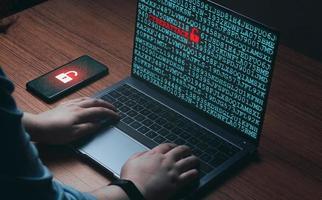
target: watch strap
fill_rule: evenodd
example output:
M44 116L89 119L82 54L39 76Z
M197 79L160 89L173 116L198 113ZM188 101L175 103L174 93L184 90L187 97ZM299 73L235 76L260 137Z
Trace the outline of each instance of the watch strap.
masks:
M109 185L115 185L121 187L123 190L128 196L130 200L145 200L144 196L142 194L132 181L123 179L119 179L110 183Z

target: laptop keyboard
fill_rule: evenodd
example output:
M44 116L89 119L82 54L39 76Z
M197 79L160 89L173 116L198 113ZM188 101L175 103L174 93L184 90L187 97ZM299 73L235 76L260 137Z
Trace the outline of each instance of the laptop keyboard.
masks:
M166 143L168 142L180 145L186 145L190 147L194 155L198 156L201 161L200 167L201 175L202 176L214 169L240 150L236 147L188 119L163 105L132 87L125 84L109 92L100 98L111 103L119 110L122 123L118 123L116 126L121 129L128 128L134 129L157 144Z

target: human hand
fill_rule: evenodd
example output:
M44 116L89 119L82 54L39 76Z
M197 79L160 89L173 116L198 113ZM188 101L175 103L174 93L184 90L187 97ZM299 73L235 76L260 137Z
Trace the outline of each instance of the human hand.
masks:
M33 114L25 113L23 117L23 122L33 141L49 144L63 144L71 142L89 134L93 133L101 127L103 122L107 120L110 121L115 121L119 119L119 117L114 106L109 103L99 99L95 99L86 97L76 99L64 102L52 110L37 114Z
M12 17L8 17L4 19L0 19L0 33L2 33L6 34L9 28L14 24L15 24L19 17L17 16L10 16Z
M191 150L186 146L176 146L175 144L162 144L149 151L136 154L129 158L129 159L122 168L121 173L121 178L124 179L131 180L139 189L147 200L161 200L168 199L174 195L179 190L191 183L198 178L198 173L197 168L199 164L199 161L197 157L191 154Z

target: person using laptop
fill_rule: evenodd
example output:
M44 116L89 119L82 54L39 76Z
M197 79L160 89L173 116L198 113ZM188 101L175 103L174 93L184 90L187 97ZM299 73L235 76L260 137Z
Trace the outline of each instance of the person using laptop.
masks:
M30 139L34 141L49 144L65 144L90 134L101 127L101 121L106 119L117 120L118 118L115 107L104 101L86 97L65 102L53 109L46 112L35 115L27 113L23 114L17 107L12 95L14 87L11 81L7 78L0 67L0 116L1 124L0 129L2 141L0 148L3 153L2 162L0 169L0 195L6 199L71 199L75 200L104 199L167 199L173 196L176 191L191 183L198 178L198 170L197 172L198 161L197 157L191 155L191 150L186 146L178 146L174 144L162 144L148 151L135 154L124 164L121 174L121 182L120 180L90 193L82 193L53 179L51 172L45 167L38 156L38 152ZM106 152L107 154L116 152Z
M172 2L164 1L150 1L138 0L135 27L131 75L117 83L98 92L95 97L109 102L118 107L120 118L119 122L98 132L95 136L82 143L72 146L76 151L103 167L115 176L132 180L140 187L145 173L157 174L166 178L169 182L146 176L154 183L158 182L165 184L159 186L160 191L147 185L151 181L144 181L147 191L157 191L159 198L167 199L160 194L170 193L188 180L196 178L196 158L190 155L188 148L169 146L165 148L163 143L187 144L200 159L199 173L199 183L193 194L207 188L210 183L236 166L242 161L246 161L256 154L259 143L276 54L278 49L279 33L273 29L213 2L205 0ZM177 175L171 182L172 172L161 173L166 169L176 169ZM127 161L131 154L151 149L150 153L138 154ZM113 112L113 108L104 103L99 105ZM116 155L101 152L120 152ZM86 135L86 131L80 134L76 132L76 136ZM177 187L170 187L171 183L176 183ZM155 156L155 151L160 156L158 160ZM138 167L142 162L148 165ZM164 163L171 164L164 168ZM135 171L140 168L145 172ZM163 156L165 163L161 162ZM151 160L155 160L153 165ZM110 112L109 117L113 116Z

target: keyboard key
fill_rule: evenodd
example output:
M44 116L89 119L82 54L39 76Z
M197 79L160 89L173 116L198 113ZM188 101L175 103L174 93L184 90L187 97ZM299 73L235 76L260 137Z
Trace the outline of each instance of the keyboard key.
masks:
M114 90L115 91L113 91L109 93L111 97L112 96L114 98L118 98L122 95L121 94Z
M152 139L157 136L157 133L153 131L148 131L150 132L146 133L146 136Z
M204 162L202 160L200 163L200 170L203 172L208 173L214 168Z
M115 104L116 100L108 94L101 97L102 100L103 98L103 100L113 104L114 102Z
M122 102L124 102L128 101L128 98L124 96L121 96L118 100Z
M131 93L137 93L138 91L132 87L127 85L129 87L125 88L129 91L131 91Z
M145 134L150 130L150 129L144 126L143 126L137 130L140 131L138 132Z
M139 114L135 117L136 120L141 122L145 120L146 119L143 115Z
M174 141L179 137L175 135L176 134L171 133L167 135L166 138L171 141Z
M161 130L157 131L160 135L165 136L169 134L169 133L170 132L165 129L159 129Z
M185 145L186 143L187 142L180 138L177 139L173 142L178 145Z
M172 122L176 120L181 116L173 112L172 112L170 113L169 113L167 117L168 121Z
M157 132L158 131L162 128L162 127L155 123L151 126L150 127L152 130Z
M151 114L151 113L152 112L147 109L142 109L144 110L140 111L141 114L145 116L147 116Z
M127 114L129 115L127 116L134 117L138 114L136 111L130 110Z
M134 120L133 119L129 117L126 117L121 120L121 121L127 124L129 124L133 122Z
M144 105L144 107L150 110L154 107L155 104L151 101L147 101Z
M130 100L126 102L126 105L130 107L134 107L132 106L136 105L136 102L135 102L131 100Z
M159 107L161 106L159 106L158 105L154 107L150 110L153 111L154 113L158 113L158 114L163 110Z
M203 128L196 124L190 124L191 128L191 130L196 131L200 131L202 128L203 130Z
M124 105L120 102L118 101L117 101L114 103L112 104L117 108L121 107L122 106Z
M203 149L212 148L208 145L207 141L201 140L199 140L198 146L199 146Z
M193 148L192 153L196 156L198 157L202 155L204 153L202 151L196 148Z
M161 136L158 136L153 139L153 140L159 144L160 144L166 141L166 139L165 138Z
M188 142L194 145L195 145L199 144L199 140L194 137L191 137L187 139Z
M222 139L218 136L214 134L211 132L205 132L201 130L200 131L199 135L200 134L204 139L205 137L205 139L210 141L211 140L216 140L220 142L222 142Z
M227 160L228 156L227 158L223 153L220 152L218 153L215 155L214 155L212 160L210 160L210 164L214 167L216 167L223 163L223 162Z
M137 100L139 104L143 105L143 104L147 103L147 100L146 99L141 97L142 98L138 98L138 100ZM144 96L145 96L145 95L144 94Z
M205 151L212 155L214 155L218 153L218 150L216 148L208 146L207 148L202 148L206 150Z
M118 113L121 119L125 118L126 117L128 116L126 114L121 112L122 113Z
M155 114L153 113L152 112L149 116L148 114L148 118L152 120L154 120L159 117Z
M131 123L130 126L135 129L137 129L142 126L141 124L135 121Z
M192 126L188 125L185 125L182 129L187 132L189 132L193 130Z
M168 122L162 126L165 126L163 127L169 130L173 129L174 127L175 126L171 123Z
M191 137L190 134L186 133L188 132L183 131L179 134L183 139L187 139Z
M123 112L127 112L130 111L130 108L124 105L125 106L120 107L119 110Z
M175 127L180 128L179 123L179 119L176 119L171 121L174 125Z
M208 141L210 146L217 147L221 144L222 141L220 141L222 140L216 137L213 137L212 139Z
M160 113L159 114L160 118L166 119L168 117L169 111L164 111L164 110Z
M159 118L155 120L156 122L157 123L162 126L163 125L167 123L167 121L166 120L162 118Z
M132 109L138 112L140 112L143 108L143 107L139 105L136 105L132 107Z
M125 90L121 90L120 93L125 96L129 96L131 93L132 92L126 89Z
M183 129L187 124L188 126L188 123L183 121L181 117L180 120L177 125L177 126L182 128Z
M210 154L204 153L200 156L200 159L206 162L209 162L212 158L212 156L208 155Z
M148 119L147 119L142 122L145 126L146 126L150 127L153 123L154 122Z
M182 132L182 130L178 128L175 128L171 131L178 135L180 135Z
M136 94L137 93L133 93L127 97L135 101L139 98L140 95Z
M118 89L122 91L125 90L127 90L131 88L129 85L125 84L121 86L118 88Z

